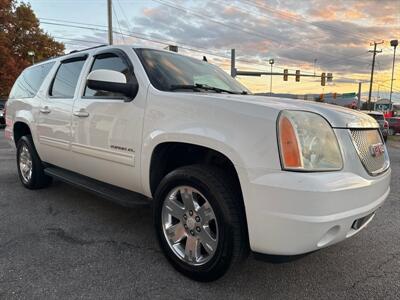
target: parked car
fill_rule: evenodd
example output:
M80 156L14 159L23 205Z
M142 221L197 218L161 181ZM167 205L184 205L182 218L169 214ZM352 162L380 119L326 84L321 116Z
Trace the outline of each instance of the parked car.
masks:
M7 103L7 124L5 135L17 149L17 167L21 182L28 190L48 187L54 177L97 193L124 205L153 201L155 231L162 250L175 269L196 280L209 281L222 276L230 266L247 255L250 251L273 255L296 255L314 251L352 237L367 225L388 196L391 171L389 158L376 121L363 113L329 104L251 95L247 89L219 68L207 62L166 51L124 45L100 47L70 54L34 65L24 70L15 83Z
M374 118L378 123L385 142L387 141L388 133L389 129L389 125L387 121L385 119L383 112L377 111L362 111L365 113Z
M397 135L395 134L400 133L400 117L390 117L392 118L387 118L387 120L389 124L389 129L388 134L391 135Z
M0 103L0 126L4 126L5 124L4 108L4 104Z

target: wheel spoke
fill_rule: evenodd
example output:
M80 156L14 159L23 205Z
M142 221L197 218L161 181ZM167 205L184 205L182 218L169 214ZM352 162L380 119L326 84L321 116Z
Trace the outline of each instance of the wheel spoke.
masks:
M169 239L173 244L175 244L179 242L185 237L186 237L186 232L182 224L180 223L179 223L166 228L166 232Z
M188 188L185 187L185 188L180 189L180 194L186 210L194 210L195 208L194 204L193 191L192 189Z
M168 210L168 213L172 215L174 217L180 220L181 220L185 210L184 209L176 200L177 199L170 197L172 198L170 198L166 200L165 206Z
M210 228L206 227L199 233L200 241L207 253L212 254L216 250L217 244L217 240L212 237L209 231L209 229Z
M200 216L202 220L203 224L207 224L211 221L215 219L215 215L213 211L213 210L208 202L205 202L198 210L197 212Z
M197 262L200 257L201 253L200 247L201 245L198 239L194 237L188 236L186 243L185 250L185 258L190 261L193 262Z

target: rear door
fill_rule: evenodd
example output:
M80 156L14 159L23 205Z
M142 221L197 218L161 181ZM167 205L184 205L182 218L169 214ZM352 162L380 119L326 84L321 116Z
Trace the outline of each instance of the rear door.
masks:
M75 170L82 174L95 179L138 192L142 190L140 175L140 158L142 138L142 130L146 92L139 84L139 91L134 99L128 99L122 94L89 89L86 85L86 80L82 80L84 85L81 89L81 95L74 104L72 128L73 135L72 152ZM86 76L92 71L102 69L113 70L124 74L128 82L136 81L133 64L128 54L120 49L107 49L98 51L92 58Z
M37 129L41 152L41 157L43 161L65 168L70 169L71 163L71 157L70 150L72 137L71 132L71 123L73 102L75 101L77 88L79 84L82 71L88 56L88 54L71 57L65 60L61 61L51 82L49 88L47 95L41 101L38 120Z

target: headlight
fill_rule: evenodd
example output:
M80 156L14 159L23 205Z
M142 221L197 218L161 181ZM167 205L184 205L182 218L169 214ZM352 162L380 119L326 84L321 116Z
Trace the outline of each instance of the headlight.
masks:
M322 117L316 113L301 111L295 111L285 110L280 113L278 120L278 134L280 155L282 168L286 170L309 171L329 171L340 170L343 165L342 157L336 136L328 122Z

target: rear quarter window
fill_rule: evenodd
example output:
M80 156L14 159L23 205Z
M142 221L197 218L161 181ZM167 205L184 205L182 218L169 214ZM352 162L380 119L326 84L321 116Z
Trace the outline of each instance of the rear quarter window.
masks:
M40 65L31 67L23 71L14 84L9 97L10 99L21 98L30 98L34 97L37 93L43 82L49 73L55 62L50 62Z
M384 120L384 116L383 115L375 114L369 114L370 116L374 118L374 119L378 121L382 121Z

